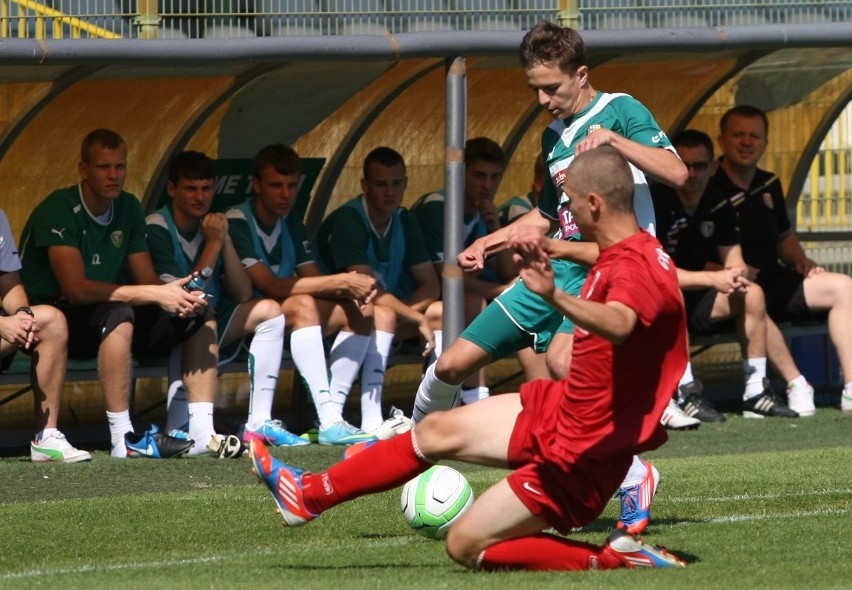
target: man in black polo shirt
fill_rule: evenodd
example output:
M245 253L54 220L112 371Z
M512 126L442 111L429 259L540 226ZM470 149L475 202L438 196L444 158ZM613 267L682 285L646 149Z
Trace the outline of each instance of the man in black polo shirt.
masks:
M680 190L658 184L653 192L659 239L677 264L679 285L683 291L687 312L689 330L693 334L710 334L720 330L735 328L742 348L745 376L744 417L776 416L793 417L797 415L774 394L766 378L767 356L767 317L763 290L748 280L747 269L742 257L736 214L728 201L719 192L707 190L713 156L712 139L698 130L686 130L673 138L672 142L689 171L689 178ZM689 364L678 389L678 403L687 414L703 421L721 421L725 418L701 395L701 383L694 379ZM786 346L772 361L784 378L791 381L801 376Z
M852 278L843 274L829 272L806 255L791 226L781 183L774 174L758 168L757 163L766 150L768 134L768 119L760 109L744 105L732 108L724 114L720 122L719 146L724 154L710 183L729 199L738 215L743 254L749 270L749 277L763 288L766 294L768 315L776 321L811 320L827 316L829 335L836 348L843 373L847 381L842 393L841 406L844 412L852 412L852 326ZM813 399L799 399L795 391L790 391L791 407L813 408ZM768 335L769 354L782 343L783 337L770 331Z

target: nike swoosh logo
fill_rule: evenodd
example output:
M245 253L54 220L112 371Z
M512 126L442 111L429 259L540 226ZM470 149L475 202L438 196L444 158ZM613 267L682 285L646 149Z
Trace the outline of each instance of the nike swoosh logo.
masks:
M532 493L540 496L543 495L540 491L532 487L530 483L526 480L523 484L523 488Z

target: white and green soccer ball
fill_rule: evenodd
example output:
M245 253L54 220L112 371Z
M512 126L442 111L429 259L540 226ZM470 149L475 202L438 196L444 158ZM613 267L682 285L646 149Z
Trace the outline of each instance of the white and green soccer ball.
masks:
M433 539L444 539L449 528L474 502L474 493L469 483L461 473L449 466L435 465L404 485L401 498L401 505L404 517L417 534Z

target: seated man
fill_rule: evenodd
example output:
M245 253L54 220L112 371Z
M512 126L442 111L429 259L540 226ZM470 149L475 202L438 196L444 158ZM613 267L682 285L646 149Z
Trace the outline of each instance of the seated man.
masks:
M448 531L446 548L450 558L470 570L577 570L646 567L684 567L684 562L661 548L652 547L623 529L613 532L603 546L580 542L546 531L552 527L564 535L597 519L629 470L633 454L659 447L668 438L659 421L687 361L684 312L674 267L655 238L639 229L632 206L632 175L624 158L612 147L604 146L579 153L565 174L564 185L571 195L570 208L585 236L600 245L600 256L579 298L554 286L554 271L541 243L523 243L515 259L525 267L519 272L528 287L576 322L575 367L564 381L541 380L523 384L520 393L494 396L478 403L428 415L408 433L377 443L320 473L307 473L274 459L263 445L252 440L251 455L256 476L268 487L287 526L302 526L336 505L360 496L398 487L440 460L453 459L513 470L476 499Z
M213 408L217 384L216 362L218 355L215 317L201 293L185 291L189 276L165 285L156 273L146 245L144 216L138 198L122 190L127 172L127 145L116 132L98 128L84 137L78 169L82 179L78 185L55 191L35 208L25 226L21 245L23 281L33 303L56 305L66 317L69 330L69 358L81 359L98 358L98 370L105 397L113 457L126 458L129 452L157 458L177 455L188 450L191 455L208 453L208 446L218 437L213 428ZM129 410L132 373L131 355L157 356L179 344L183 351L183 379L189 393L189 441L172 438L153 427L143 435L134 435Z
M499 214L493 201L502 181L505 166L505 156L501 147L488 137L478 137L466 141L464 155L463 246L468 247L477 239L501 227ZM509 252L505 251L491 259L481 272L466 274L464 278L464 298L465 325L471 322L482 310L486 303L497 297L518 275ZM443 190L424 195L417 200L411 209L420 225L431 257L439 277L443 275L444 253L445 197ZM471 403L489 396L483 368L462 383L461 398L463 403ZM436 356L440 356L443 346L441 330L436 330Z
M338 365L360 366L366 352L373 320L365 316L375 294L375 278L355 271L324 276L311 254L303 221L296 215L289 215L296 201L302 173L302 160L292 148L279 144L263 147L254 157L251 170L254 197L226 212L229 232L235 249L250 278L256 297L270 298L279 302L290 336L290 349L294 363L303 378L312 397L319 419L318 441L322 444L344 445L366 440L373 440L373 436L350 424L342 417L345 395L333 395L329 379L329 368L332 375L342 373ZM327 362L322 337L342 331L349 334L349 339L338 338ZM358 346L351 346L353 333L360 336ZM351 382L343 389L347 392Z
M746 278L746 269L739 244L740 239L734 211L726 199L716 192L707 189L713 158L712 140L701 131L687 130L672 138L672 142L689 171L689 178L683 187L676 189L661 185L652 186L659 239L677 265L679 283L684 295L690 333L710 334L733 318L742 350L745 375L745 389L743 395L744 417L778 416L795 417L796 413L774 394L766 378L767 352L767 317L763 290ZM724 421L724 417L702 395L700 382L694 380L689 364L678 390L678 403L687 415L705 422ZM784 354L771 359L787 381L793 382L801 376L785 345Z
M545 175L544 154L540 153L535 161L533 171L533 178L530 192L525 195L518 195L511 198L503 203L498 207L498 211L500 218L501 226L507 226L516 219L536 208L545 182Z
M844 412L852 412L852 323L852 278L844 274L829 272L807 256L794 232L787 214L787 205L778 176L757 167L766 149L768 136L768 120L763 112L755 107L743 105L731 109L724 114L720 122L719 144L723 155L710 184L730 201L736 211L739 223L743 256L748 267L748 278L764 289L768 314L775 322L812 320L827 317L829 334L837 352L841 368L847 381L841 394L841 407ZM791 385L787 392L791 409L807 413L813 410L813 389ZM769 330L768 335L769 357L774 358L773 351L786 346L781 331Z
M0 356L3 360L0 371L10 364L16 351L20 350L32 357L31 374L36 426L38 430L31 443L31 461L36 462L57 462L72 463L91 460L91 453L74 448L57 428L67 364L67 327L64 317L56 308L46 305L28 306L28 299L20 278L21 263L9 223L4 211L0 208L0 302Z
M167 191L172 202L147 216L148 243L156 270L164 282L170 282L206 268L214 270L204 289L215 308L219 327L220 364L237 356L248 336L249 410L243 436L244 443L256 437L273 446L303 446L309 442L287 431L280 420L272 420L271 412L282 359L285 322L279 305L275 300L252 298L251 282L242 265L228 233L228 219L223 213L208 213L214 197L215 167L213 160L200 152L184 151L169 160ZM171 366L167 431L181 427L188 419L184 387L174 386L178 372Z
M390 348L395 335L404 340L419 333L428 343L424 356L431 352L433 345L433 329L440 329L441 310L438 279L430 260L419 225L413 215L400 206L407 183L405 163L401 155L389 147L380 147L371 151L365 158L361 183L363 194L352 199L330 214L320 226L317 237L318 256L328 272L357 272L375 277L379 289L374 300L375 332L361 371L362 429L369 432L375 431L382 423L381 396L384 373Z

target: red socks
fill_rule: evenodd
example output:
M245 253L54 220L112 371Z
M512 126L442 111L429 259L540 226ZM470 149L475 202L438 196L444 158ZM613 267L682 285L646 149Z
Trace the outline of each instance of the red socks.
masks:
M540 534L499 542L486 549L482 557L480 568L485 571L502 570L569 570L612 569L624 566L618 558L604 551L602 546L579 542L548 534Z
M432 465L415 454L411 431L384 441L378 441L361 452L330 467L327 471L316 474L305 474L302 480L305 505L313 514L318 514L336 505L354 498L399 487Z

